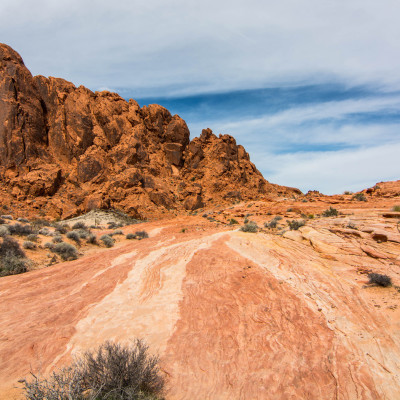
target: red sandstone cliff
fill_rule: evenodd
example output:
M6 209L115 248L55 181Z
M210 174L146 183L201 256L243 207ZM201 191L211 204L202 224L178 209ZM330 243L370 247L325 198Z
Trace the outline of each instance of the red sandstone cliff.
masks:
M63 79L39 76L33 77L18 54L7 45L0 43L0 162L1 189L12 193L13 201L56 217L65 217L95 208L119 208L138 218L155 216L171 211L194 210L215 201L241 199L255 199L280 193L293 193L297 190L271 184L264 179L261 174L250 161L248 153L229 135L215 136L210 129L204 130L200 137L190 141L187 125L179 116L170 114L168 110L158 105L140 106L132 99L127 102L117 94L105 91L94 93L83 86L77 87Z

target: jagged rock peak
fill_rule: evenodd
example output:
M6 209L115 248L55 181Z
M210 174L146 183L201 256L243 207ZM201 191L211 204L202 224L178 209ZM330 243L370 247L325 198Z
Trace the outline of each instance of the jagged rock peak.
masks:
M40 76L33 77L18 54L7 45L0 45L0 141L4 144L0 149L0 170L3 187L10 191L14 199L24 205L29 204L31 209L41 209L55 217L66 217L95 208L119 208L139 218L153 217L183 210L192 210L218 202L259 198L263 196L297 192L292 189L269 184L252 163L246 151L230 135L214 135L210 129L205 129L198 138L191 140L189 130L184 120L161 106L153 104L141 108L135 100L127 101L117 94L106 91L94 92L82 86L77 87L64 79Z

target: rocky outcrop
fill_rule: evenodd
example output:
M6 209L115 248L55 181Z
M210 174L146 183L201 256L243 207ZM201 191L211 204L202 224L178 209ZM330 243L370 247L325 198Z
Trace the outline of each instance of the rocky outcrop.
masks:
M193 210L206 206L212 201L231 201L237 199L254 199L269 195L296 193L296 190L268 183L252 163L244 148L228 135L215 136L210 129L203 130L201 136L190 141L190 133L184 120L158 105L140 106L132 99L127 102L117 94L108 92L93 92L82 86L77 87L63 79L39 76L33 77L18 54L5 44L0 46L0 161L1 185L12 193L14 201L26 204L38 197L46 197L44 213L57 217L65 217L87 211L93 207L109 207L118 208L142 218L167 214L172 211Z

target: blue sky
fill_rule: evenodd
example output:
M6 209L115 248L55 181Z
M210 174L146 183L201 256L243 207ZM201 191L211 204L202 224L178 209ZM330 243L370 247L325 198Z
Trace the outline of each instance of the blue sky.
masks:
M18 51L33 74L61 77L94 90L107 89L138 100L140 104L159 103L186 120L193 136L198 136L203 128L209 127L216 133L230 134L250 152L251 159L268 181L298 187L304 191L316 189L328 194L360 190L381 181L398 179L400 175L400 45L399 2L394 0L297 0L265 1L205 0L201 2L149 0L145 2L134 0L105 1L3 0L0 5L0 40Z

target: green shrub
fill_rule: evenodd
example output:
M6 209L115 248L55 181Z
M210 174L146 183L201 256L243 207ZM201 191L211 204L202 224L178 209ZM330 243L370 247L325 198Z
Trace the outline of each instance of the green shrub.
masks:
M240 223L236 220L237 219L232 218L229 220L229 225L235 225Z
M339 214L338 210L332 207L328 208L330 209L325 210L322 214L323 217L327 217L338 216Z
M148 238L149 236L147 232L145 231L136 231L135 234L137 238L141 239Z
M392 207L392 211L399 212L400 212L400 205L396 205Z
M133 240L131 239L136 239L136 235L132 233L130 233L126 235L126 239Z
M76 230L79 229L87 229L87 228L84 222L80 221L81 222L76 222L72 227L72 229Z
M258 231L258 227L256 223L252 222L246 224L240 228L240 231L251 233L256 233Z
M59 243L63 242L62 236L61 235L57 235L53 237L52 242L55 243Z
M8 225L1 225L0 228L0 237L4 237L10 234L10 229L9 231Z
M161 400L165 383L158 366L159 361L158 357L149 355L148 348L142 340L137 340L128 346L124 346L110 342L106 342L93 351L84 353L81 357L77 359L69 366L53 373L48 379L42 379L33 373L31 381L23 380L25 397L28 400Z
M51 236L51 232L50 231L47 227L45 227L41 228L38 232L40 234L46 236Z
M17 223L16 223L12 225L8 225L9 230L11 235L26 236L33 233L33 230L31 226L29 225L24 225Z
M366 203L367 199L364 193L359 193L355 194L352 198L353 200L364 201L365 201Z
M76 248L76 247L69 243L63 242L55 245L52 249L52 251L60 255L63 260L66 261L70 260L74 260L78 258L78 252Z
M55 231L61 234L66 234L68 231L68 225L64 224L56 223L54 225Z
M75 241L78 244L80 244L80 236L78 232L76 231L71 231L67 233L66 236L68 238Z
M27 239L28 241L37 242L39 238L37 234L29 234L27 237Z
M297 230L301 227L305 225L307 223L303 220L296 220L290 221L288 220L287 222L289 226L290 230Z
M96 235L95 235L91 233L90 233L87 238L87 243L93 244L97 244L97 239Z
M114 246L114 240L111 236L107 235L102 235L99 239L102 241L105 246L109 248Z
M0 276L12 275L22 273L27 271L28 259L26 259L24 251L20 247L19 243L14 239L10 237L6 236L3 240L0 246Z
M17 257L11 254L7 254L2 256L0 260L0 276L5 276L18 274L23 273L27 271L28 259L20 257Z
M32 250L37 248L37 247L36 243L29 241L24 241L23 246L24 249L27 249Z
M387 275L380 274L376 273L370 273L369 275L368 273L369 283L372 284L373 284L384 287L390 287L392 284L391 278Z

